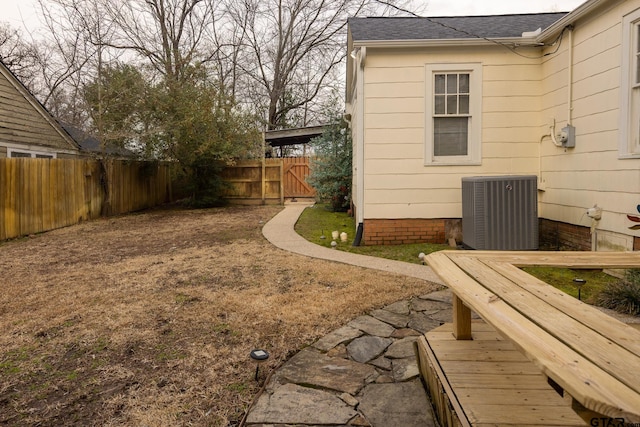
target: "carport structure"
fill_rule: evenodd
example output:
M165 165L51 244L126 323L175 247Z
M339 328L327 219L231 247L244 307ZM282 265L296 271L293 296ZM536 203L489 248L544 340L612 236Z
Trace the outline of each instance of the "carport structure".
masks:
M315 197L315 190L307 183L306 179L310 172L309 165L309 154L308 144L312 139L321 135L324 131L327 125L320 125L309 127L267 131L264 133L265 148L268 145L274 149L279 148L279 156L283 162L283 172L284 194L284 198L309 197Z

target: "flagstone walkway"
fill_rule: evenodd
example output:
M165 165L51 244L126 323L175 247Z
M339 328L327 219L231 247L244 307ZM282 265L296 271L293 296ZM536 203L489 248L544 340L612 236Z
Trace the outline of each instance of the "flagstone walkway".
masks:
M449 291L440 291L392 304L357 318L322 338L287 361L273 376L247 418L247 426L418 426L436 426L430 403L420 378L413 345L418 336L451 319L451 295Z
M401 426L436 426L431 406L420 378L414 348L417 337L451 319L451 295L449 291L439 291L392 304L355 319L299 352L272 374L264 391L248 414L245 425L254 427L331 426L365 426L378 427ZM437 276L426 266L353 254L326 248L310 243L295 233L294 226L300 214L310 203L290 203L263 228L263 234L272 243L280 248L304 255L407 275L439 283Z

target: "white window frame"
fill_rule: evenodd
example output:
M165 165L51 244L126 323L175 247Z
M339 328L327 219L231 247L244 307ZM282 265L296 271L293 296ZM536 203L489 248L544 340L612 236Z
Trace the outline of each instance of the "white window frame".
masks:
M436 63L434 64L426 64L425 69L426 104L425 109L425 165L429 166L444 165L481 165L482 117L482 63ZM457 156L434 156L434 146L435 88L435 74L469 74L470 95L467 155Z
M640 158L640 45L639 41L640 35L640 9L639 9L623 17L622 23L623 27L621 80L620 93L619 153L620 159L631 158Z
M38 156L44 156L42 158L57 158L56 152L33 151L34 150L15 148L7 148L7 157L12 159L12 153L17 152L26 154L30 154L30 158L38 158ZM27 157L22 156L26 159Z

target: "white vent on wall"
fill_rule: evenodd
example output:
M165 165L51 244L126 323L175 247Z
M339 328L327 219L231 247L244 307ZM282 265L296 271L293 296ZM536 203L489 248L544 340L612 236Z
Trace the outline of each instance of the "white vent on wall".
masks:
M463 242L465 246L480 250L538 250L537 176L492 176L490 177L471 177L462 179L462 211Z

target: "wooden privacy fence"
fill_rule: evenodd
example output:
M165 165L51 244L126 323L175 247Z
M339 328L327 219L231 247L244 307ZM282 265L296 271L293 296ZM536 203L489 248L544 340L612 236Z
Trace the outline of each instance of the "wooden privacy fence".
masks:
M226 191L225 196L231 203L240 204L283 204L284 198L301 197L315 197L315 191L306 181L309 171L309 158L278 158L250 161L243 161L231 166L227 166L223 172L223 178L231 187Z
M105 215L117 215L158 205L171 200L171 172L169 164L146 162L109 160L104 161L65 159L0 158L0 240L8 239L63 227Z
M159 205L172 200L171 164L165 163L107 160L0 158L0 241L59 228L100 217L127 213ZM314 197L315 191L306 181L309 171L309 158L280 158L251 161L242 161L223 170L223 178L230 186L225 195L232 204L283 204L285 197Z
M172 201L172 163L146 162L106 161L105 165L107 180L110 184L109 204L104 208L106 216L123 214L156 206Z
M284 200L283 179L283 169L281 159L265 159L264 162L261 160L243 161L238 162L234 165L228 166L223 170L222 177L230 186L225 192L225 196L231 203L238 204L282 204Z

